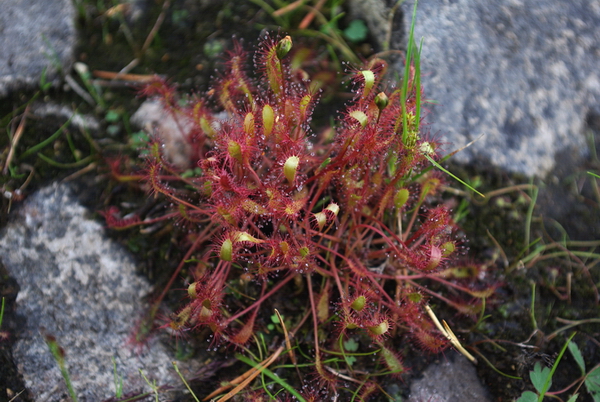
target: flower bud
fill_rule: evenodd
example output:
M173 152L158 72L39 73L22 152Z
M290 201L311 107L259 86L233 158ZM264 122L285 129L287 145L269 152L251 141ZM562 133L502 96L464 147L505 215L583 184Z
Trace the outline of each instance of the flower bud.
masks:
M288 35L279 41L276 46L276 54L278 59L281 60L288 54L292 47L292 40L290 36Z
M380 92L380 93L376 95L374 101L379 110L381 111L386 108L389 103L389 99L387 95L383 92Z

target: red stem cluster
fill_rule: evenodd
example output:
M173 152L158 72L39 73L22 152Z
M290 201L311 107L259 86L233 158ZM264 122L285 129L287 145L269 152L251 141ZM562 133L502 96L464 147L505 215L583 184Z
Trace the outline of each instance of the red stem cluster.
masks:
M149 145L145 180L151 193L167 198L173 206L163 217L182 221L197 234L192 251L197 255L197 276L189 286L187 303L173 315L168 326L177 331L205 328L239 346L247 343L255 331L257 316L273 314L260 306L299 274L306 278L313 317L317 373L330 384L337 380L323 366L319 344L337 344L338 338L361 330L381 349L382 364L396 374L404 371L400 357L386 345L387 339L401 331L410 334L428 351L439 351L448 345L421 309L429 296L425 287L416 283L421 277L435 278L447 268L458 247L450 211L443 205L425 207L438 192L442 181L439 175L429 170L426 156L436 157L437 145L420 135L422 122L415 121L417 87L409 81L409 96L403 100L400 89L380 90L387 63L377 57L351 73L353 97L335 125L335 139L313 134L310 118L319 98L301 72L291 70L286 57L293 44L289 36L277 40L269 35L262 40L253 60L260 76L251 80L246 73L247 53L237 45L224 72L209 93L182 104L172 87L158 79L143 90L145 95L158 98L171 116L182 121L191 155L188 165L197 173L190 176L173 165L163 153L159 135ZM234 312L223 303L228 285L252 280L260 290L258 296ZM148 223L135 216L119 220L117 209L106 211L108 225L129 227ZM318 327L333 320L337 329L331 339L319 339ZM408 132L403 141L403 102L406 107ZM468 293L469 286L459 288Z

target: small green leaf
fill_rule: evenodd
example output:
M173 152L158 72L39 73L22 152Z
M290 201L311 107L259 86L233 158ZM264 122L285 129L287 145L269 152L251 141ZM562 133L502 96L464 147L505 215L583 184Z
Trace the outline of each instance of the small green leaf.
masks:
M530 391L525 391L517 401L518 402L536 402L538 398L538 395Z
M188 178L197 177L202 175L202 169L198 167L197 167L193 169L189 169L183 172L181 175L182 178Z
M540 362L537 362L534 367L533 371L530 372L530 377L533 385L538 392L544 392L544 386L548 380L548 385L546 389L549 389L552 383L552 379L549 378L550 374L550 369L547 367L542 367Z
M270 318L272 322L272 323L277 324L281 323L280 322L279 318L277 314L273 314L273 316L272 314Z
M600 402L600 366L598 366L590 372L587 376L585 380L585 384L588 391L593 397L595 402Z
M348 365L351 366L357 361L356 357L352 356L345 356L345 360Z
M567 402L575 402L577 400L578 396L578 394L575 394L573 395L569 398Z
M367 37L368 29L364 22L361 20L353 20L347 28L343 32L345 37L350 41L356 43L364 41Z
M117 112L113 110L109 110L106 114L105 116L105 120L110 123L112 123L116 122L120 120L120 114Z
M130 143L133 148L141 148L145 146L150 140L150 138L146 132L142 131L139 131L132 134L130 139Z
M112 125L108 125L106 131L109 136L113 137L119 134L119 133L121 129L119 125L110 124Z
M344 347L346 351L351 352L355 352L357 351L359 346L358 342L355 341L355 339L351 338L344 342Z
M576 343L572 342L569 342L568 347L569 350L580 368L582 375L585 375L585 363L582 355Z

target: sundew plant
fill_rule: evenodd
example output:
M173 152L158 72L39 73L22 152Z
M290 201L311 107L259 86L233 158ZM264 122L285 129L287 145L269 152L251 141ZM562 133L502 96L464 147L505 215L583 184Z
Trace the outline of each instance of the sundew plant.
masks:
M322 400L326 397L345 394L366 400L369 396L385 392L382 379L406 373L400 349L406 339L429 354L448 348L449 342L425 310L427 304L447 304L466 316L480 313L483 299L494 290L481 282L484 273L473 263L468 270L460 267L463 248L450 212L439 195L445 176L431 164L440 157L439 144L423 133L422 90L419 80L418 49L410 39L406 73L400 85L384 81L387 63L377 57L348 72L352 97L330 128L312 127L311 117L319 102L319 93L312 89L309 76L299 67L291 68L292 38L282 35L263 35L252 59L240 44L229 54L227 66L207 93L181 99L173 87L158 79L143 89L144 94L157 100L180 127L186 141L188 169L172 163L158 134L146 145L143 183L150 196L168 200L160 214L133 214L124 219L115 206L104 213L111 228L130 228L171 219L184 229L180 246L187 251L172 279L185 276L188 288L181 306L158 326L179 336L199 337L241 353L239 359L270 373L265 367L272 364L285 368L288 376L275 381L279 394L259 381L234 389L248 400L259 400L268 394L274 399ZM256 75L247 73L253 63ZM151 315L158 312L159 299ZM162 294L171 290L172 280Z

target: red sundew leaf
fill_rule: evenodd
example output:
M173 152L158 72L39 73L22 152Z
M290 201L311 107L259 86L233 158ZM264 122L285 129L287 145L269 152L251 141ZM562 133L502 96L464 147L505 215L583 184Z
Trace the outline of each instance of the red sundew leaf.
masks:
M136 214L130 216L125 218L120 218L120 212L118 208L114 206L112 206L105 211L101 211L100 214L104 217L108 227L112 229L122 230L131 228L132 227L140 225L141 223L140 217Z
M252 336L254 332L255 319L257 314L257 310L255 310L246 323L242 327L241 329L228 339L234 344L242 346L247 344Z

